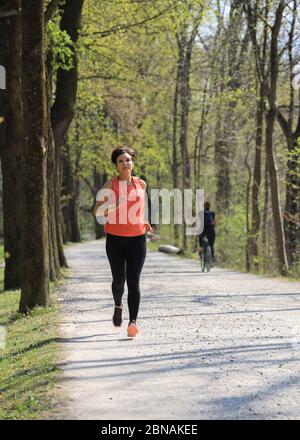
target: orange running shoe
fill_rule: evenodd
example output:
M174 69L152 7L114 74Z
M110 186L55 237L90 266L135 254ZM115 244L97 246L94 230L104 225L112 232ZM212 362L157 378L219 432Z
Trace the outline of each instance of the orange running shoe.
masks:
M130 322L128 326L127 332L127 336L130 337L135 337L139 331L138 327L136 326L135 322Z

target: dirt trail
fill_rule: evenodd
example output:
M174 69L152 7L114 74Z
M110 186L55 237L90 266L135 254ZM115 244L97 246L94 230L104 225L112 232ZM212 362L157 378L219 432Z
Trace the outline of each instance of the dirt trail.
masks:
M59 296L63 319L61 326L65 359L62 363L63 375L60 386L68 399L64 402L60 419L174 419L300 419L300 315L300 284L273 278L266 278L215 268L208 274L201 274L197 262L158 253L148 253L141 281L142 298L139 317L141 332L137 339L127 339L126 332L128 313L125 299L125 321L121 329L115 329L111 321L113 306L110 290L111 276L106 256L104 241L92 241L65 248L69 264L68 281Z

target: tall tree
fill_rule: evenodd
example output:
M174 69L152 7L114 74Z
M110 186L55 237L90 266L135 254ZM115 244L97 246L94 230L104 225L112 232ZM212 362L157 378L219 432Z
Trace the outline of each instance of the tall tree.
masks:
M55 282L61 278L60 270L59 251L59 246L57 232L58 229L56 211L55 209L56 203L57 180L55 153L55 145L51 123L48 123L48 143L47 166L47 177L48 219L49 241L49 258L50 280ZM51 119L52 86L53 79L52 76L52 53L51 48L48 50L46 66L47 64L47 116L49 122Z
M244 27L242 14L243 10L243 2L240 0L232 0L230 3L228 24L224 24L224 12L219 19L219 27L224 27L223 32L216 31L221 36L218 45L222 52L221 59L219 62L220 74L219 86L220 94L220 101L216 123L215 159L217 180L216 197L217 208L219 212L226 212L231 205L232 186L230 169L232 161L237 145L237 129L236 114L235 110L237 102L236 98L241 86L241 77L240 70L242 62L247 50L249 39L249 35L246 29L243 36ZM214 57L220 57L217 52Z
M52 107L51 116L52 129L54 134L56 154L55 156L56 164L56 181L57 185L56 194L56 207L57 233L59 252L59 257L61 266L67 266L66 259L63 250L63 240L62 229L63 219L60 200L62 184L62 171L61 150L68 130L74 115L74 108L77 94L78 72L78 66L76 50L76 43L78 39L81 20L82 10L84 0L66 0L63 7L61 22L61 30L66 31L71 38L73 44L70 48L73 54L73 67L67 71L61 68L58 68L56 84L56 94L54 103Z
M49 302L49 258L48 243L47 198L46 174L48 129L46 94L45 51L44 0L28 0L22 4L22 81L24 117L24 141L21 161L22 177L22 228L21 251L21 282L22 286L19 310L24 313L36 306L46 306Z
M292 72L295 62L293 52L294 44L297 13L297 1L293 0L292 5L292 14L290 28L288 38L288 55L289 87L289 94L288 117L286 118L277 104L276 109L277 119L281 127L287 143L287 153L288 151L286 178L286 196L284 221L287 253L289 264L293 265L297 260L297 250L300 243L300 219L299 215L300 209L300 186L299 153L300 121L300 106L297 117L295 118L295 92L292 85L292 81L293 77ZM299 93L297 100L299 106ZM296 122L294 129L294 118Z
M256 125L255 148L254 166L252 188L252 196L251 201L252 209L251 226L249 232L247 246L249 253L249 268L259 269L258 257L259 255L258 241L261 222L261 217L259 207L259 196L261 184L261 168L262 156L263 134L263 127L265 107L266 101L265 82L267 78L266 73L266 65L268 34L268 25L267 21L270 10L269 0L266 0L263 13L264 23L262 41L261 47L257 42L258 13L258 4L256 3L253 11L245 5L245 9L247 17L249 32L253 45L255 58L259 64L259 70L261 74L261 81L257 76L256 83L256 91L257 95L256 108Z
M173 119L172 142L172 172L173 188L178 188L179 183L178 168L178 122L179 114L178 116L179 98L179 93L181 77L181 67L183 63L183 52L181 47L178 43L178 58L176 72L176 78L174 90L173 105ZM179 241L179 226L174 223L174 235L175 243L178 247Z
M80 160L81 150L77 151L74 168L73 170L69 144L67 140L64 145L62 157L63 170L62 197L66 197L63 205L64 227L64 232L65 236L64 241L79 242L81 241L79 214L80 177L79 179L78 171Z
M21 224L22 220L20 202L21 186L20 181L21 177L19 167L23 136L21 73L21 27L20 0L14 0L7 7L7 1L1 1L0 28L1 39L0 44L0 64L5 67L6 75L6 90L0 90L0 105L2 121L0 125L0 150L3 181L2 197L3 205L4 245L5 260L4 285L5 290L19 288L21 284L20 273L20 256Z
M286 6L284 1L280 0L276 7L273 26L268 24L270 31L269 67L268 71L265 76L261 69L264 63L261 58L261 54L257 49L258 45L256 29L254 28L255 20L255 13L249 0L246 5L251 34L255 55L257 73L262 86L264 88L269 105L265 112L266 118L266 159L268 162L268 168L270 180L270 185L275 234L276 238L276 247L280 273L286 276L288 269L288 264L285 245L285 238L282 213L281 209L278 172L273 139L277 110L278 68L279 63L278 40L279 33L282 25L283 12Z
M282 17L285 6L285 1L280 1L276 11L274 23L271 30L270 65L270 79L267 94L269 102L269 108L266 115L266 154L268 162L269 172L273 215L276 239L276 246L279 265L279 270L281 274L286 275L288 270L288 264L285 245L285 239L282 212L281 210L279 184L277 167L273 140L274 126L276 119L276 110L278 71L278 62L279 58L278 49L278 37L280 30L282 21Z
M178 69L174 100L174 114L173 123L175 124L173 138L173 160L176 164L175 134L177 130L177 114L178 100L180 104L180 118L179 141L182 168L181 172L182 180L181 188L183 192L187 188L191 188L191 173L188 136L189 128L189 118L191 97L190 82L190 76L193 50L196 38L203 14L203 7L201 4L196 7L192 4L188 4L187 9L188 15L182 22L176 37L178 48ZM185 250L187 247L186 225L184 220L183 225L183 238L182 245Z

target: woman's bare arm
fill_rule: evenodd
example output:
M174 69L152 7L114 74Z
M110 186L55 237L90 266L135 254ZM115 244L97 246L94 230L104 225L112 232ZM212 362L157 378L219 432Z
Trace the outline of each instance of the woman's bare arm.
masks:
M108 197L106 195L103 200L99 201L96 201L95 205L92 212L95 217L96 217L96 214L99 207L108 201ZM107 181L106 181L102 188L100 189L112 189L112 183L111 179Z

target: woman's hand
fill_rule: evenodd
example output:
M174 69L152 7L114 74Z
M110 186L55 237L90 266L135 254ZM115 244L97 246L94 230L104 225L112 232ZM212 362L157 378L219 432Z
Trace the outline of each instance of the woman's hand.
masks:
M147 232L149 232L153 233L154 232L151 226L147 221L145 224L144 222L145 227Z
M97 217L97 213L99 206L98 204L98 206L96 205L97 206L93 209L92 210L92 215L96 218Z

